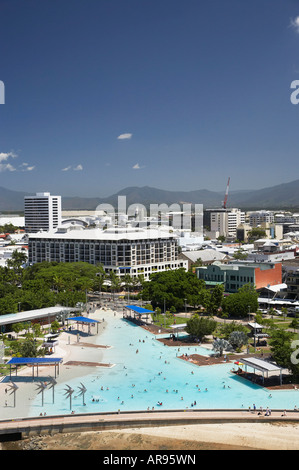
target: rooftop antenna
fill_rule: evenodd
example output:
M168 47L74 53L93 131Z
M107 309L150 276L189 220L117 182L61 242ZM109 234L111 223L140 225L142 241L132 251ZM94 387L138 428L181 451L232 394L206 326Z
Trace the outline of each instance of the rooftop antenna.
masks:
M230 182L230 178L229 176L226 189L225 196L222 207L224 208L222 209L226 209L227 202L228 196L229 186Z

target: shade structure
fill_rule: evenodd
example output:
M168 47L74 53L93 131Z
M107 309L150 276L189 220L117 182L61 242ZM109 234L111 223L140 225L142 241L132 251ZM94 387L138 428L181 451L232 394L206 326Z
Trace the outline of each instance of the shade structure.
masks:
M70 317L65 319L77 322L83 322L88 324L95 323L99 323L99 321L97 320L92 319L87 317L81 316L77 316L79 317Z
M76 316L78 317L70 317L65 319L68 321L75 321L75 322L89 325L89 328L91 324L97 324L97 333L98 331L98 324L101 323L97 320L92 319L88 317L80 316Z
M127 305L126 308L135 312L136 313L141 314L145 314L154 313L153 311L146 309L145 308L133 305Z
M61 307L50 307L39 309L25 311L16 313L1 315L0 318L0 327L2 327L10 324L27 322L30 321L38 321L44 319L50 319L58 315L69 315L73 311L79 311L79 308L72 308L60 306Z
M135 305L128 305L124 307L131 312L127 315L130 317L134 317L134 319L142 320L142 316L145 315L146 315L146 320L150 314L154 314L155 312L152 311ZM123 316L128 316L126 315L125 314L125 308L123 311Z
M255 357L250 357L252 358L242 358L242 361L245 366L245 367L247 371L247 365L255 370L256 369L262 372L262 378L264 384L264 374L266 373L268 378L270 372L278 372L280 376L280 384L282 384L282 374L283 368L274 363L260 359Z
M17 374L17 366L25 365L30 366L32 366L33 374L33 378L34 376L34 366L36 366L37 368L37 375L38 377L38 366L41 365L54 365L55 367L55 378L56 376L56 367L58 367L58 373L59 371L59 365L62 361L64 359L60 358L51 358L21 357L14 357L7 362L7 363L10 367L10 378L11 376L11 366L14 365L16 366L16 376Z

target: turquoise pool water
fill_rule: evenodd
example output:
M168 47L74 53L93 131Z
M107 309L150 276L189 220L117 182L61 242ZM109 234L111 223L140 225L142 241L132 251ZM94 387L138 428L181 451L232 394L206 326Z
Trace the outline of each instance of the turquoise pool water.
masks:
M199 367L178 358L177 355L196 353L206 355L212 352L200 347L166 347L147 331L124 320L113 316L112 312L105 312L106 327L99 339L100 344L107 344L113 347L104 351L102 362L116 364L112 369L96 368L92 374L71 380L66 383L75 390L72 396L72 410L76 413L140 410L154 409L246 409L253 406L274 409L293 409L295 405L299 408L299 391L293 390L271 391L271 397L268 390L235 376L230 371L233 366L231 363ZM41 407L41 397L37 396L32 405L30 412L31 416L38 415L41 411L49 414L70 414L70 401L65 395L66 384L57 384L55 388L55 403L52 405L52 390L46 390L44 394L44 408ZM85 406L79 392L80 382L86 387Z

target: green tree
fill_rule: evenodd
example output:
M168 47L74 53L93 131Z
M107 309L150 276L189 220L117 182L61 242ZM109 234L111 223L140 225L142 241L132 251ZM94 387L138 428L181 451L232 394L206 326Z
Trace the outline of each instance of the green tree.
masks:
M248 331L246 327L244 325L237 323L234 321L232 321L232 322L221 325L219 329L222 336L223 334L224 339L229 340L230 335L234 332L241 332L245 334L246 335Z
M248 255L249 254L244 251L245 250L240 249L238 250L234 253L233 254L233 258L236 259L243 260L247 259Z
M12 326L12 331L16 333L17 335L22 331L24 327L22 323L14 323Z
M111 286L111 290L113 293L117 292L120 288L120 281L119 277L115 274L115 272L111 270L109 274L108 279L110 280Z
M291 346L291 342L293 337L293 333L281 329L271 330L271 337L269 341L272 356L274 360L279 366L284 367L290 370L292 370L291 356L293 352L293 350Z
M25 252L14 250L10 259L8 259L6 263L8 268L9 268L13 270L16 276L17 282L21 282L22 272L22 267L27 261L27 256Z
M213 289L206 291L206 292L203 298L203 306L206 308L207 312L213 315L217 314L218 311L222 304L223 299L224 287L225 286L218 284L220 285L216 285Z
M187 319L187 324L185 330L191 337L193 339L197 340L202 341L205 336L207 335L211 335L216 328L217 324L215 320L209 318L199 317L197 314L193 316L188 320Z
M282 307L282 309L281 309L284 319L285 320L288 313L288 311L286 307Z
M298 329L299 324L299 320L297 318L293 318L293 319L290 324L289 326L294 329L294 333L296 330L297 329Z
M56 320L54 320L51 324L51 329L55 334L59 329L60 325L58 321Z
M183 269L176 270L171 270L151 275L150 282L144 283L142 293L142 299L151 301L154 307L159 306L164 312L164 303L167 310L173 307L178 311L183 309L185 304L185 299L188 304L193 305L201 305L202 293L205 289L205 283L197 278L193 273L187 272Z
M222 305L224 312L228 312L231 317L238 317L243 318L247 316L249 312L253 313L257 311L258 307L258 295L253 285L248 284L239 289L237 293L231 294L223 299Z
M35 337L38 337L42 335L42 329L40 323L35 323L32 325L32 329Z
M20 352L21 357L36 357L40 354L38 352L37 343L32 339L25 339L20 345L19 354Z
M252 230L248 232L248 240L249 242L253 242L261 238L265 238L266 237L266 233L263 229L256 227L257 228L252 228Z

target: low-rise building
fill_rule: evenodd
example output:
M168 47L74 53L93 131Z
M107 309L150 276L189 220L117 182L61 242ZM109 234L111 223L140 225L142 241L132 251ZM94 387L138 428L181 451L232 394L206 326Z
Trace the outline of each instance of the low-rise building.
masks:
M196 263L204 265L211 264L216 261L220 261L223 263L227 261L233 259L225 254L217 250L213 249L202 249L204 250L184 251L180 254L180 258L188 261L188 265L189 269Z
M233 293L239 291L237 290L247 284L253 285L256 289L274 284L282 284L282 267L281 263L253 263L241 261L237 263L232 262L227 264L223 264L219 262L214 262L213 264L196 268L196 273L198 278L204 280L207 286L213 286L217 284L223 284L224 286L225 292Z

